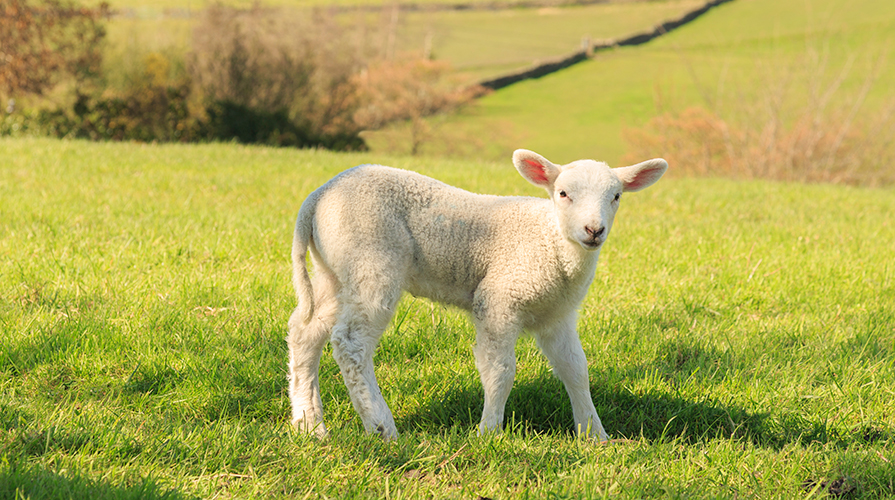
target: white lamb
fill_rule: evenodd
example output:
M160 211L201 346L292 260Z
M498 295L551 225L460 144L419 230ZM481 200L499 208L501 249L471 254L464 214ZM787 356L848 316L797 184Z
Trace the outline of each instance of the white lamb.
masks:
M363 165L345 171L314 191L302 204L295 227L292 256L294 284L299 303L289 321L289 375L293 425L304 431L326 436L318 377L321 351L328 339L353 403L367 430L391 440L398 435L394 419L378 387L371 359L403 291L469 310L476 328L475 360L484 388L484 406L479 432L500 431L504 416L504 409L515 375L514 345L523 330L532 334L570 396L577 432L604 441L608 438L591 399L586 358L576 331L576 312L594 276L599 253L609 234L622 192L640 190L658 181L668 166L662 158L612 170L604 163L586 159L558 166L532 151L516 150L512 162L524 178L547 191L550 199L477 195L415 173L377 165ZM311 281L304 261L309 247L315 271Z

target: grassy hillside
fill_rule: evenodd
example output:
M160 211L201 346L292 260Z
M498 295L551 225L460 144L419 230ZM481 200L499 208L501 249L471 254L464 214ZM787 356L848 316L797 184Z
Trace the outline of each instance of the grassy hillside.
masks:
M323 443L289 431L285 372L285 324L294 302L288 280L292 220L302 199L316 186L346 167L372 161L412 169L479 192L541 195L517 175L509 163L468 162L241 147L232 145L165 146L2 139L0 147L0 387L0 498L216 498L220 497L521 498L634 498L655 497L790 498L848 491L851 499L895 496L895 418L890 407L895 388L895 269L891 260L895 190L667 178L646 192L627 195L579 320L596 406L616 444L599 446L571 437L571 404L530 339L520 341L518 375L506 413L512 417L503 436L475 437L482 396L471 353L474 335L468 321L457 311L407 297L376 355L377 374L403 437L391 445L363 435L332 357L325 354L320 377L331 438Z
M481 100L479 107L441 126L445 140L432 142L428 150L437 154L458 149L457 144L479 141L473 150L489 159L505 157L513 148L527 147L566 162L581 157L594 157L617 163L627 150L622 135L624 128L642 126L658 112L697 105L754 112L773 89L785 81L791 86L790 97L797 101L808 93L809 85L821 83L824 92L834 88L832 106L853 100L871 73L878 72L861 113L870 112L895 99L895 65L891 64L891 34L895 28L895 3L886 0L782 2L771 0L738 0L714 9L693 23L647 45L598 54L594 60L543 78L514 85ZM374 146L400 142L402 130L372 138Z

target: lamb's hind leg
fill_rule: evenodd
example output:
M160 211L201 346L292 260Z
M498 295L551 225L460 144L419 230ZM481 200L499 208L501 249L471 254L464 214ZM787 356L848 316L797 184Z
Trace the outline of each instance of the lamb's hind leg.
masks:
M289 320L289 333L287 339L289 350L289 390L292 407L292 423L296 428L305 432L313 432L319 437L324 437L327 431L323 419L323 411L319 383L319 366L323 347L328 339L336 319L335 280L318 266L318 271L314 278L315 310L311 321L307 324L302 324L297 308Z
M340 313L332 332L331 342L334 356L339 366L353 405L368 432L380 434L383 438L389 440L397 437L397 429L391 412L381 393L374 372L373 357L377 344L395 311L395 307L400 297L400 288L385 287L378 290L368 288L362 293L350 294L352 300L342 300Z

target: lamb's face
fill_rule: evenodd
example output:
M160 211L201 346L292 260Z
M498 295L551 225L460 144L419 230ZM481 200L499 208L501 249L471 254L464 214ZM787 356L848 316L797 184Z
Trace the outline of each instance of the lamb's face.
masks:
M665 160L658 158L625 167L610 169L605 163L592 160L580 160L563 166L555 164L538 154L528 150L520 149L513 153L513 163L520 174L532 184L546 189L553 202L560 230L567 239L578 244L586 250L598 250L608 237L623 191L638 191L655 183L664 173L668 166Z
M565 166L555 180L553 186L552 198L560 228L566 238L580 245L583 249L591 251L599 249L608 237L625 186L605 163L589 160L581 160Z

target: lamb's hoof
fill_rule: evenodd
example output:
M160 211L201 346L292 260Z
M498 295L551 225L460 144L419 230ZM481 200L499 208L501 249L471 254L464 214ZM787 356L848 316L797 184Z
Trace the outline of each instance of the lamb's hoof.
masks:
M379 424L371 431L380 436L383 440L387 442L391 442L396 440L398 436L397 430L394 428L390 428L383 424Z
M479 437L488 436L496 436L502 434L503 430L501 425L495 424L490 426L481 421L477 429L477 434Z
M309 422L303 419L297 419L292 421L292 425L297 431L308 434L313 434L317 439L323 440L328 437L328 432L325 426L322 422Z

